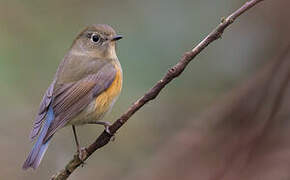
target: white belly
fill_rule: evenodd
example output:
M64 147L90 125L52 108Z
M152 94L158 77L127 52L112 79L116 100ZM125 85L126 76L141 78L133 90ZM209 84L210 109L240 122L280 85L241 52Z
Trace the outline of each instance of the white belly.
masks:
M118 97L117 97L113 99L113 100L110 104L108 108L104 109L102 112L98 111L100 113L96 113L96 109L94 108L98 108L98 104L96 107L96 99L91 102L88 106L75 117L71 120L69 121L68 125L81 125L99 121L104 118L105 115L110 112L114 104ZM104 107L99 107L102 108Z

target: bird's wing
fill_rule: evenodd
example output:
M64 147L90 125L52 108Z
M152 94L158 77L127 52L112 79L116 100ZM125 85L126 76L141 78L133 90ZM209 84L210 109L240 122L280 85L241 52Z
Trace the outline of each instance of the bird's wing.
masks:
M34 140L37 136L39 133L43 123L43 121L45 118L52 100L52 95L54 87L55 81L49 86L49 87L46 91L40 104L40 107L37 115L33 124L33 126L29 138L30 136L30 140Z
M44 139L44 143L60 128L64 126L74 117L78 114L96 97L104 91L111 85L115 78L116 74L116 70L113 64L108 63L108 64L104 66L100 69L98 73L89 75L86 77L76 82L71 83L60 86L58 89L54 90L53 96L52 107L55 115L55 119L52 122L50 126Z

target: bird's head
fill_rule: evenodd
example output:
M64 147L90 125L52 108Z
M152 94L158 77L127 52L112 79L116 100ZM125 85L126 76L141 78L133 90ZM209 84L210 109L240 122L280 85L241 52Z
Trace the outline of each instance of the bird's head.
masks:
M115 47L116 45L116 41L122 39L122 35L117 35L115 31L111 26L104 24L99 24L95 25L92 25L87 27L82 31L80 32L74 41L71 50L76 53L81 54L92 56L94 56L98 58L107 58L112 59L116 57Z

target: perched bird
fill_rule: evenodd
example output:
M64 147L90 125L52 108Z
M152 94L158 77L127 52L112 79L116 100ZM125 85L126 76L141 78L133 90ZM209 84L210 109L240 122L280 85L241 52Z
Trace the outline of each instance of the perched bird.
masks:
M30 135L31 140L37 139L32 149L23 165L23 169L27 169L31 166L34 170L38 167L51 140L53 135L60 129L71 124L80 158L82 157L81 153L83 149L80 148L76 133L75 126L85 124L103 124L108 132L109 123L100 121L104 116L112 107L120 93L122 88L122 69L115 52L116 41L123 37L116 34L113 28L108 25L102 24L98 24L87 27L81 32L77 36L68 52L64 57L58 68L53 81L44 95Z

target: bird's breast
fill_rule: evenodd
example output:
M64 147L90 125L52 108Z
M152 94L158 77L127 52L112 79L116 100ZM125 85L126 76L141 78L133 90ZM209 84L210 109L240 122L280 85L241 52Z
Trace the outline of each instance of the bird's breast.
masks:
M71 124L77 125L84 124L91 122L95 122L103 118L106 113L109 112L117 99L122 89L122 72L121 68L118 64L114 66L117 70L115 78L109 88L108 88L96 97L79 115L70 122L70 124Z
M106 90L98 96L95 100L95 108L94 106L96 116L100 116L98 115L108 111L109 110L110 110L121 91L122 87L122 72L120 68L116 65L117 72L114 80L108 89Z

